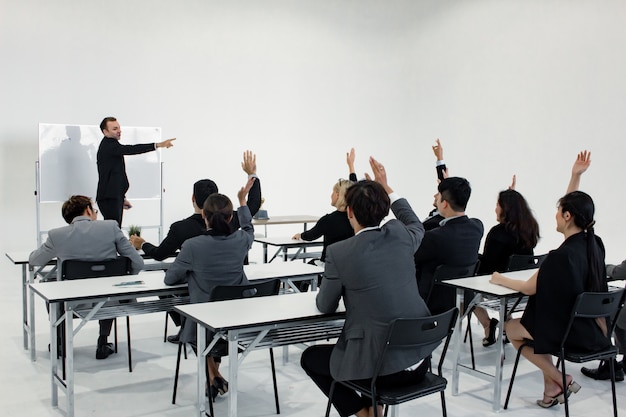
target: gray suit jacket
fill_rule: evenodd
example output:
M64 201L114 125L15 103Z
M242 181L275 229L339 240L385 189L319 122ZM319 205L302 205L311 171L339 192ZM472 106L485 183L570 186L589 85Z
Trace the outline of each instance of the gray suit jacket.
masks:
M143 268L144 262L140 255L123 234L115 220L93 221L88 216L77 216L70 225L50 230L46 242L39 248L31 253L29 257L29 264L36 266L44 265L56 257L59 262L70 259L84 260L88 261L92 260L96 261L114 259L119 255L127 257L131 260L131 273L136 274Z
M207 234L188 239L182 244L181 251L166 273L164 282L169 285L188 283L191 304L210 301L212 289L219 285L240 285L248 283L243 269L244 261L253 242L254 236L251 213L247 206L238 208L237 213L241 229L234 232L227 236L220 236ZM187 321L182 331L180 340L184 342L195 341L195 324Z
M360 379L370 378L374 371L375 360L383 348L388 326L392 319L425 317L430 314L417 289L413 256L424 234L424 228L406 200L400 198L390 207L397 218L389 221L378 229L364 231L353 237L328 246L323 283L317 296L317 306L320 311L326 313L335 311L342 296L346 310L346 319L343 330L331 355L330 368L332 376L337 380ZM416 352L394 352L383 366L381 375L398 372L415 364L430 354L430 350Z

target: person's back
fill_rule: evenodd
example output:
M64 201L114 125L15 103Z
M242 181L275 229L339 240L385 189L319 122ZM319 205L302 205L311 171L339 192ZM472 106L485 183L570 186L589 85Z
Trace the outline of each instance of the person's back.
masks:
M416 278L421 296L427 300L429 308L434 315L454 307L454 290L438 285L434 285L434 275L438 265L463 266L471 265L477 262L480 243L484 231L482 222L478 219L468 218L465 214L465 210L471 191L469 184L465 178L449 177L440 182L438 192L435 196L438 210L445 218L439 227L426 232L420 246L414 256L416 271Z
M31 253L29 257L29 264L38 266L47 264L51 260L55 258L60 262L73 259L89 261L96 261L114 259L119 255L127 257L131 260L131 272L137 274L143 267L144 261L123 234L115 220L97 221L97 211L92 206L91 198L83 196L73 196L64 203L62 209L63 218L70 225L50 230L46 242L39 248ZM112 345L107 342L113 319L100 320L100 333L96 355L96 359L104 359L113 353Z

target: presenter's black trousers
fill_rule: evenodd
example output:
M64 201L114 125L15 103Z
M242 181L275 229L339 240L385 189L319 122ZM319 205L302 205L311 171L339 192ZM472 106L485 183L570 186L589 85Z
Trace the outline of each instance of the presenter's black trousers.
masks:
M105 199L97 200L97 204L100 211L102 215L105 220L116 220L121 228L122 221L123 209L124 198L122 197L117 199Z

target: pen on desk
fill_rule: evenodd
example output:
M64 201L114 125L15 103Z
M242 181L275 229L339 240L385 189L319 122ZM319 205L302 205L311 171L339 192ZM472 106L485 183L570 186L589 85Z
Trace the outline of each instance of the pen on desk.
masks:
M145 282L141 280L137 280L139 281L129 281L123 282L116 284L113 285L117 286L123 286L136 285L140 285L145 284Z

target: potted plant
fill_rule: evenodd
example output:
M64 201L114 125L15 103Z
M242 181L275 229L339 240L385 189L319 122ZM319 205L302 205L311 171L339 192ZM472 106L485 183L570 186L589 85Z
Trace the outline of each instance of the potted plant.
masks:
M140 236L141 230L141 226L135 225L131 225L130 224L128 234L129 232L129 236L134 236L132 235Z

